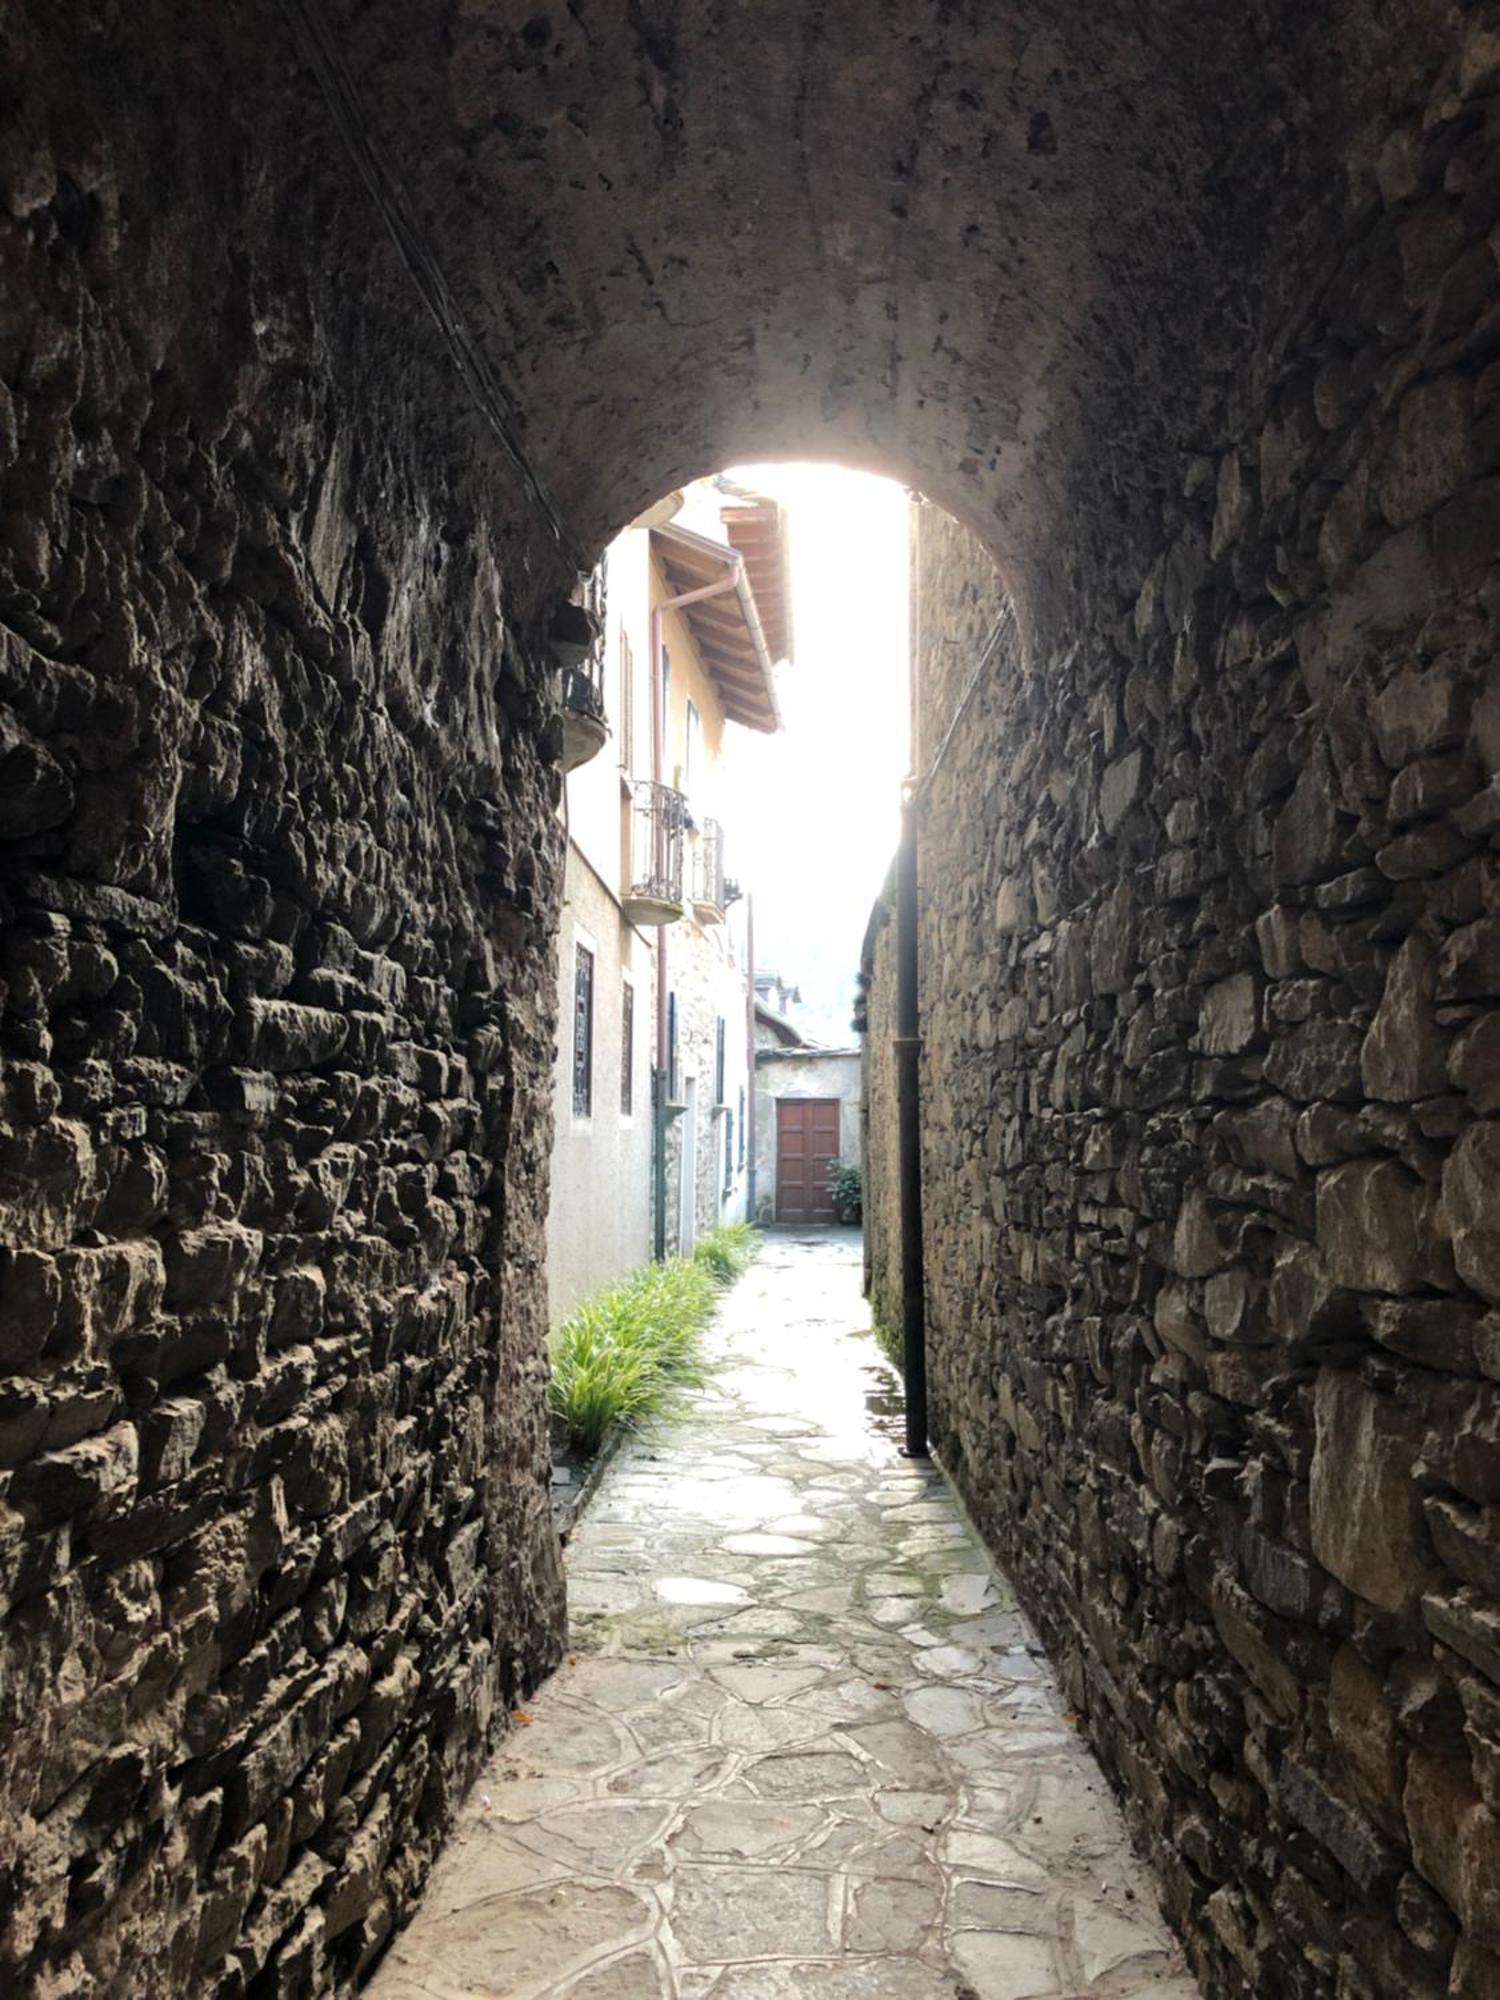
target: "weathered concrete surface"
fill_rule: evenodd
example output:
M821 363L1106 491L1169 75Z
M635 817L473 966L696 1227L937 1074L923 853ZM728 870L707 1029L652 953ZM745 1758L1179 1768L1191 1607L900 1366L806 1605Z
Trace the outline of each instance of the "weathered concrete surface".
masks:
M373 2000L538 2000L609 1993L623 2000L801 2000L1026 2000L1091 1994L1189 2000L1193 1995L1103 1780L1069 1724L1034 1637L936 1472L899 1458L892 1379L868 1334L859 1296L860 1246L853 1233L777 1234L722 1308L711 1340L721 1369L710 1389L612 1468L568 1552L576 1652L527 1707L528 1723L485 1771L411 1927L396 1941L370 1990Z

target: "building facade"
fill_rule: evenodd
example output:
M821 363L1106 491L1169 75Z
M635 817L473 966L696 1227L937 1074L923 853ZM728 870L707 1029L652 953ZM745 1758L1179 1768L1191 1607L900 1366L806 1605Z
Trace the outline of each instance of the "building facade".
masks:
M830 1187L830 1171L836 1164L863 1168L863 1098L861 1057L858 1047L831 1048L809 1041L786 1016L760 1000L757 1005L755 1031L755 1113L756 1219L763 1223L826 1224L838 1220Z
M775 503L706 481L664 503L615 538L593 583L575 663L564 664L566 871L558 950L559 1029L548 1263L553 1323L593 1291L651 1257L689 1252L702 1229L748 1216L751 1068L749 906L732 874L732 760L735 729L776 730L774 666L791 644L784 519Z

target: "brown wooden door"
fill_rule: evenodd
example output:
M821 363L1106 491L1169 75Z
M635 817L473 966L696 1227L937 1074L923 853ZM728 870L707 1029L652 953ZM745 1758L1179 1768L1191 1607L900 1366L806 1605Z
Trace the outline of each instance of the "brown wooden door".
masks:
M828 1164L839 1157L839 1101L835 1099L781 1099L777 1101L776 1221L795 1224L832 1223L837 1220L828 1187Z

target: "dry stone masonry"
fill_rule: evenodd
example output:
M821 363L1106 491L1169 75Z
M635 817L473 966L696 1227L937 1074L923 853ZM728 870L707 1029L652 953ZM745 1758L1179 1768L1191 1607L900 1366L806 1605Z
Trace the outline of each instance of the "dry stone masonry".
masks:
M924 1166L933 1422L943 1455L1013 1572L1099 1751L1129 1797L1209 1993L1479 1999L1500 1993L1500 701L1495 619L1500 572L1500 187L1490 139L1500 107L1500 41L1476 33L1429 103L1382 146L1362 228L1260 380L1242 386L1160 505L1157 556L1066 650L1007 649L986 675L921 807ZM919 768L927 771L1006 595L985 553L955 524L926 507L918 514ZM888 909L876 913L867 947L872 1152L891 1122L894 955ZM900 1296L893 1157L870 1164L876 1297Z
M0 1988L15 1994L310 1994L351 1977L398 1917L509 1698L555 1657L562 1614L539 1413L541 1232L553 981L549 969L553 779L538 757L539 677L506 610L505 556L478 503L487 461L445 407L443 370L380 241L360 245L365 314L330 279L341 255L323 158L287 131L244 131L203 67L153 78L169 25L68 8L76 35L29 45L22 20L6 21L0 328L0 1576ZM210 202L197 178L211 129L227 169ZM127 140L110 108L121 92L140 107ZM257 160L279 141L285 181L266 181Z
M852 1025L860 1037L862 1081L862 1214L864 1245L864 1282L873 1322L888 1352L897 1353L903 1330L903 1280L899 1171L899 1110L897 1057L895 879L891 871L873 907L863 941ZM989 599L994 566L975 563L979 587Z

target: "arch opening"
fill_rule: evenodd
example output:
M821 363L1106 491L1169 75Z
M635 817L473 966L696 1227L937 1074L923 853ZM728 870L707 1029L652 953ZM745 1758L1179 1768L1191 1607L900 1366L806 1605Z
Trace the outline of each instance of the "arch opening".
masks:
M559 947L560 1011L573 1021L577 1075L639 1071L640 1082L596 1116L589 1084L559 1070L549 1255L554 1320L646 1256L686 1252L701 1229L779 1216L775 1113L756 1051L768 1031L841 1053L847 1098L830 1158L859 1156L858 1081L852 1019L860 934L895 840L898 786L908 764L907 630L908 497L901 487L841 467L754 464L669 494L613 540L590 585L597 612L588 697L608 733L598 758L566 775L561 809L568 842ZM796 1022L758 1023L757 1013L777 1014L756 984L798 994ZM802 1191L819 1221L832 1219L821 1166ZM687 1153L699 1171L689 1212L680 1182ZM687 1083L701 1087L706 1110L685 1112ZM713 1134L711 1156L699 1147L698 1126Z

